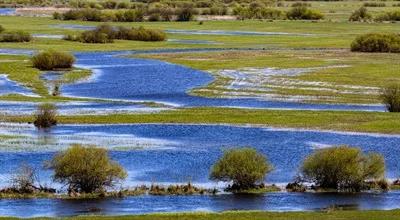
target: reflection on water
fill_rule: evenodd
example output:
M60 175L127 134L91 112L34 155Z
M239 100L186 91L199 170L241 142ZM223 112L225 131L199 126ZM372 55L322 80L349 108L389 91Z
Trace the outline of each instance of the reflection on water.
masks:
M381 193L377 194L371 193L347 194L319 193L271 193L260 195L240 195L224 194L213 196L152 196L148 195L115 199L75 200L28 199L24 200L0 200L0 215L5 216L34 217L32 216L64 216L88 214L99 214L116 215L139 214L157 212L220 211L235 210L258 210L281 211L320 210L334 207L341 209L345 208L361 210L374 209L391 209L400 208L398 201L400 194L399 190L388 193Z

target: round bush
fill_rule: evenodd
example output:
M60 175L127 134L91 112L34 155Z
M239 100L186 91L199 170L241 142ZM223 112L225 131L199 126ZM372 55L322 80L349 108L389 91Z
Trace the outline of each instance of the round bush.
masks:
M343 146L329 148L316 151L305 159L301 168L302 177L305 181L314 183L316 187L324 189L333 189L343 191L360 191L366 186L366 182L372 180L379 180L384 177L385 169L385 163L382 155L373 153L365 154L358 148Z
M387 34L375 33L368 33L370 34L366 34L359 36L352 42L351 47L351 51L366 52L393 52L397 53L400 52L400 35L391 33Z
M267 173L272 172L272 166L262 154L258 153L255 149L251 148L243 148L239 149L235 149L226 151L222 157L213 166L211 170L210 179L220 181L232 181L233 184L229 190L237 191L251 189L256 187L257 183L261 183L264 179Z
M51 70L62 69L71 68L75 60L74 56L68 53L50 50L48 51L40 52L32 57L32 62L34 67L39 69L42 70Z
M387 88L383 89L382 94L381 93L382 100L386 107L389 112L400 112L400 85L392 85Z
M124 169L118 164L110 159L106 149L98 148L91 146L86 147L79 145L74 145L68 149L57 154L51 161L50 168L54 170L54 174L53 179L58 182L69 185L68 190L71 194L73 192L86 193L101 192L107 187L112 187L120 180L125 179L127 175Z

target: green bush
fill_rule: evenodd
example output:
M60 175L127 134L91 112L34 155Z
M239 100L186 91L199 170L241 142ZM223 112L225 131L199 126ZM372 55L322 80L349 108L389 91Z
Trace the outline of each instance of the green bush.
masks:
M28 33L23 31L11 31L9 32L4 32L0 34L0 42L28 42L32 40L32 36Z
M284 17L284 13L282 11L275 9L272 8L258 7L253 8L249 7L237 7L233 10L233 14L237 16L238 18L242 20L247 19L272 19L276 20L277 19L281 19Z
M365 34L358 37L352 42L351 47L351 51L366 52L396 52L394 53L400 52L400 35L398 34L394 34L390 33L386 34L376 33L368 33L370 34Z
M190 21L194 19L194 15L196 14L196 10L192 8L188 7L187 8L183 8L178 10L177 17L177 21Z
M353 12L349 18L349 21L356 21L363 22L371 20L372 18L371 13L370 15L365 7L362 7L357 10Z
M257 187L257 184L262 182L267 174L272 170L272 166L262 154L258 153L255 149L251 148L241 148L239 149L234 149L226 151L222 157L212 167L210 175L210 179L218 181L232 181L233 185L227 190L239 191L251 189Z
M400 112L400 84L396 85L392 85L382 90L382 95L381 93L382 100L386 107L389 112Z
M56 120L57 114L57 110L55 105L50 103L46 103L39 105L37 111L34 116L35 120L34 121L34 125L38 128L43 129L41 128L46 129L56 125L57 123L57 118Z
M302 177L305 181L314 183L317 188L328 189L332 189L342 191L359 191L365 189L367 181L373 180L378 181L384 178L385 168L385 163L382 155L374 153L363 154L359 148L356 148L344 146L339 146L318 150L316 151L305 159L301 168Z
M375 20L378 21L400 21L400 11L390 11L386 12L378 16L377 16Z
M3 26L0 25L0 33L1 33L5 30Z
M73 145L68 149L57 154L52 160L49 167L54 170L54 175L53 177L54 181L59 182L63 184L67 184L69 193L79 192L80 193L87 193L100 192L104 191L106 187L112 187L120 180L125 179L127 175L124 169L120 165L109 158L107 150L102 148L98 148L91 146L86 147L79 145Z
M71 68L73 64L75 61L75 57L69 53L56 51L52 50L48 50L48 51L41 52L33 56L32 59L33 67L37 68L41 70L51 70L62 69Z
M362 5L365 7L384 7L387 5L383 2L366 2Z
M324 18L324 15L320 12L309 9L307 7L301 6L299 7L294 7L289 10L286 15L288 19L293 20L319 20Z
M166 35L164 31L153 29L146 29L142 27L137 28L119 27L113 27L109 25L100 25L94 30L82 32L80 36L68 35L63 38L66 40L79 41L85 43L112 43L114 39L128 40L143 41L162 41L166 40Z

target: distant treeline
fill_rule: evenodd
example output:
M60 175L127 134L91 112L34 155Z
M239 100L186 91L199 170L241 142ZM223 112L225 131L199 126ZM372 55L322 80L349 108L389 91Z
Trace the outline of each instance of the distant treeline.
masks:
M193 20L194 16L202 14L203 15L226 15L228 14L237 16L238 19L278 19L301 20L316 20L323 19L324 15L317 11L310 9L304 5L296 5L287 12L273 8L264 6L257 3L253 3L248 6L237 6L229 13L227 8L211 8L207 10L200 11L192 7L176 8L158 8L148 9L144 8L132 9L110 10L88 9L75 9L62 13L54 13L54 19L65 20L79 20L86 21L109 22L130 22L153 21L188 21Z

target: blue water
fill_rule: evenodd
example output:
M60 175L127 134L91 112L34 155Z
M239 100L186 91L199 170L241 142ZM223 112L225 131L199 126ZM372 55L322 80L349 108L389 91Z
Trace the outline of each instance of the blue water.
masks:
M15 14L15 9L13 8L0 8L0 16L4 16L11 15Z
M20 200L5 199L0 201L0 215L5 216L31 217L38 216L65 216L91 214L117 215L140 214L156 212L177 212L200 211L254 210L287 211L312 210L319 210L328 208L333 206L351 209L365 210L370 209L394 209L400 207L398 200L400 197L400 191L377 194L371 193L349 194L313 193L272 193L261 195L230 195L204 196L147 196L129 197L121 199L85 200L32 199Z
M266 178L266 182L281 184L291 181L296 174L299 166L304 157L316 149L333 145L346 144L359 147L365 152L373 151L381 153L385 156L388 178L395 178L399 176L400 164L397 159L400 152L400 136L325 132L227 126L183 125L106 125L90 126L66 125L58 126L47 135L32 129L20 133L32 136L41 145L33 152L22 149L14 151L0 151L0 180L2 185L7 184L7 180L23 161L37 168L42 183L49 183L51 171L42 169L43 163L51 158L57 150L61 149L81 136L90 136L91 144L102 144L101 138L116 141L126 139L131 140L132 144L146 143L143 148L132 150L119 150L111 147L111 157L122 165L129 174L123 186L132 186L144 183L148 184L155 182L164 184L191 181L198 185L210 187L218 186L208 179L209 168L221 155L225 149L242 146L252 146L268 157L276 169ZM329 193L275 193L253 196L222 195L212 196L143 196L120 199L111 199L84 201L51 200L45 199L23 200L0 200L0 215L9 215L25 217L38 216L57 216L93 213L98 214L132 214L154 212L200 211L245 210L272 210L285 211L322 209L335 205L349 207L353 209L389 209L400 208L400 191L392 191L388 193L335 194ZM37 150L46 142L52 148L41 151ZM31 139L27 139L27 143L35 143ZM19 143L13 139L10 145Z
M400 164L397 159L400 154L400 136L371 135L363 134L320 132L316 131L284 130L274 129L227 126L183 125L167 125L151 124L149 125L111 125L97 126L61 125L54 128L47 134L39 133L33 128L17 134L33 136L33 139L25 139L25 145L33 145L28 148L23 148L18 140L13 139L10 143L4 142L0 152L0 162L5 165L0 167L0 175L5 176L14 170L23 161L34 164L38 168L58 150L63 149L73 143L83 143L109 147L112 157L123 165L131 175L127 181L128 185L143 182L185 182L190 180L196 183L213 185L208 179L209 168L222 154L224 150L234 147L252 146L269 158L275 169L265 180L271 183L287 183L294 178L303 159L315 149L337 145L347 145L360 147L365 152L378 152L384 155L386 162L387 178L399 178L400 170ZM5 126L1 133L8 133L9 129ZM20 147L12 150L15 145ZM42 179L49 179L45 175ZM110 140L108 144L104 140ZM47 143L48 148L44 148ZM133 146L138 148L128 148Z
M384 106L380 105L356 105L334 104L311 104L296 102L272 101L261 100L253 98L208 98L189 95L188 92L192 89L204 86L213 81L213 77L207 73L182 66L156 60L129 58L118 56L118 52L87 52L85 53L76 53L77 60L76 65L79 67L88 68L94 70L94 79L87 82L67 85L63 86L61 90L63 94L73 96L125 100L162 102L184 107L206 106L227 107L264 108L299 109L326 110L348 110L371 111L385 111ZM129 54L127 51L119 54Z
M20 85L13 81L8 79L9 78L4 75L0 74L0 95L14 94L33 95L35 94L29 89L25 88L25 87Z
M282 36L280 35L289 36L312 36L315 34L303 33L298 33L276 32L267 32L245 31L236 31L214 30L184 30L172 29L168 29L164 31L167 33L173 34L196 35L215 35L238 36ZM65 24L58 24L56 25L51 25L52 27L59 28L67 29L80 30L92 30L96 28L96 26L87 25Z

